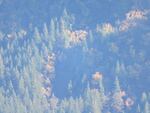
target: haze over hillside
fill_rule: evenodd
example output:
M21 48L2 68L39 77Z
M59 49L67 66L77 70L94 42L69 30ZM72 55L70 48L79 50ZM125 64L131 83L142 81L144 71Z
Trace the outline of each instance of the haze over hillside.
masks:
M118 0L116 1L110 0L29 0L0 0L0 113L150 113L150 74L150 20L150 0Z

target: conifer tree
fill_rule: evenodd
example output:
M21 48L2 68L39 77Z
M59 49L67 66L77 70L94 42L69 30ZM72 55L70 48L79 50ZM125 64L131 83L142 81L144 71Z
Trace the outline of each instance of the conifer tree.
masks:
M115 72L118 76L120 74L121 70L121 66L119 61L117 61L115 69Z
M72 94L72 90L73 86L72 85L72 81L70 80L68 84L68 89L70 96Z
M144 91L142 94L142 99L141 100L142 102L146 102L147 100L147 95Z
M35 27L34 34L34 38L37 44L41 43L42 39L41 41L41 37L39 31L37 27Z
M146 101L144 108L144 113L150 113L150 105L148 101Z
M56 40L56 27L54 19L51 19L50 26L50 41L52 42L53 46Z
M1 53L0 54L0 76L2 77L4 73L4 68L5 68L3 60Z
M115 89L113 95L112 99L113 97L113 107L116 111L121 112L123 111L124 105L123 98L122 100L121 90L118 77L116 77L115 82Z

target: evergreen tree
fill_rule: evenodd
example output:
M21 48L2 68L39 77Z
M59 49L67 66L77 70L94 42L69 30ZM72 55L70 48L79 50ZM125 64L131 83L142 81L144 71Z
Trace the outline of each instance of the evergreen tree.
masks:
M120 75L121 69L120 62L118 60L116 64L115 73L118 75Z
M45 40L48 41L49 35L48 27L47 27L46 23L44 23L44 27L43 31Z
M53 46L56 40L56 27L54 19L51 19L50 26L50 42L52 42Z
M6 100L4 99L6 99L4 95L4 90L1 86L0 88L0 113L4 113L5 105Z
M150 105L147 101L145 104L144 111L144 113L150 113Z
M121 90L118 77L116 77L115 82L115 89L113 95L112 99L113 97L113 107L116 111L121 112L123 112L124 104L123 99L121 94Z
M94 41L94 39L92 31L89 31L89 39L90 45L91 47Z
M137 109L137 113L141 113L141 109L139 104L138 103Z
M147 95L144 91L142 94L142 99L141 100L142 102L146 102L148 98L147 99Z
M56 113L59 100L58 99L53 93L52 96L50 99L50 105L51 113Z
M37 44L41 43L42 40L38 29L39 28L35 27L34 34L34 38Z
M71 37L68 36L66 32L67 31L69 30L70 32L72 29L72 25L74 22L74 18L71 14L70 16L66 10L65 8L63 15L61 19L61 34L63 37L64 46L67 48L70 47L70 42L69 41Z
M70 96L72 93L72 89L73 87L71 79L68 84L68 89Z
M3 60L1 53L0 54L0 76L2 77L4 74L4 70L5 68Z

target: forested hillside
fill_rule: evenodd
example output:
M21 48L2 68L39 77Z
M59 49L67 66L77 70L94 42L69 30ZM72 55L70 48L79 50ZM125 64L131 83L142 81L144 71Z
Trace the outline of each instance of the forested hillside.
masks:
M150 113L150 30L150 1L134 0L126 1L122 0L118 1L106 0L86 0L75 0L71 1L67 0L42 0L0 0L0 113Z

